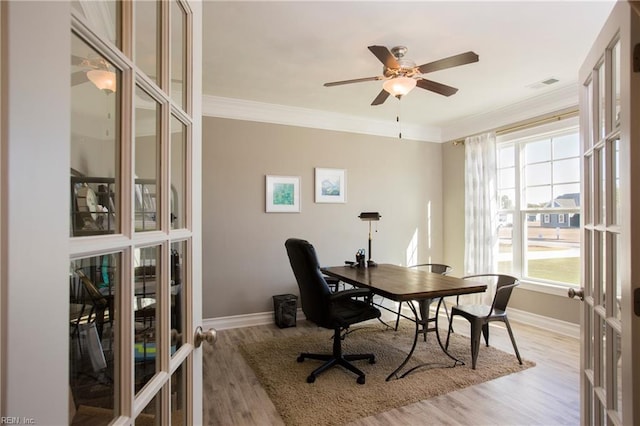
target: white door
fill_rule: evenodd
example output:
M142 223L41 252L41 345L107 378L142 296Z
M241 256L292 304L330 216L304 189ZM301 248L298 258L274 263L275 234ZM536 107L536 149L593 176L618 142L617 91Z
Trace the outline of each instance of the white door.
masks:
M201 164L201 2L174 0L153 2L78 1L74 2L1 2L3 99L2 146L2 270L2 415L14 422L44 424L201 424L202 351L197 349L194 332L201 323Z
M617 3L580 70L581 93L580 97L583 186L583 295L581 353L581 418L584 425L640 425L640 369L637 361L640 356L640 313L637 306L640 289L640 166L640 130L637 125L640 112L640 71L633 58L640 36L640 23L637 15L626 1Z

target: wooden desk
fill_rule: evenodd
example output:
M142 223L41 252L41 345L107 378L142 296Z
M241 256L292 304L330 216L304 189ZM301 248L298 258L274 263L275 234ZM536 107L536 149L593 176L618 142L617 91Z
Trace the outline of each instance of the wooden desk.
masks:
M329 276L335 277L354 286L368 288L374 293L394 301L421 301L444 297L483 292L488 288L485 284L411 268L388 264L380 264L376 267L362 268L355 268L348 266L341 266L322 268L322 272ZM420 317L413 303L408 303L415 317L415 333L412 347L405 360L387 377L387 381L394 377L401 378L422 366L415 367L398 376L399 371L404 367L411 357L415 349L419 333ZM455 361L454 366L463 362L450 354L442 343L438 329L437 318L442 300L440 300L437 307L435 327L438 344L446 355Z

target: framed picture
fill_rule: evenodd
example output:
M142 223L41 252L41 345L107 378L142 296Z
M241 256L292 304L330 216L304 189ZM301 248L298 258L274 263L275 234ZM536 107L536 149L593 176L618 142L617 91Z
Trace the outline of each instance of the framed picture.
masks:
M266 175L266 212L300 212L300 178L293 176L276 176Z
M315 203L346 203L346 171L342 169L315 168Z

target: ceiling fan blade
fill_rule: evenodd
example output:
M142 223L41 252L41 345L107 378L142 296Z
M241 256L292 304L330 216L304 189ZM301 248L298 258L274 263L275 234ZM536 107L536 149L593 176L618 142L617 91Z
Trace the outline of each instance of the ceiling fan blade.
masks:
M374 81L381 80L385 77L380 76L376 76L374 77L370 77L347 80L325 83L324 84L325 87L329 87L339 85L355 83L370 81Z
M385 67L393 69L400 68L400 64L398 63L396 59L386 46L375 46L369 46L368 48L385 66Z
M77 65L75 66L86 64L87 60L86 58L75 55L71 55L71 65Z
M385 102L389 95L389 94L390 93L383 89L374 100L371 104L372 106L379 105Z
M88 79L85 71L77 71L79 72L72 73L71 76L71 86L75 86L86 82L89 81Z
M471 51L456 55L429 63L421 65L418 68L421 73L428 73L457 66L463 65L479 61L479 56L475 53Z
M453 87L425 79L417 79L416 85L421 88L427 90L440 94L444 96L450 96L456 93L458 89Z

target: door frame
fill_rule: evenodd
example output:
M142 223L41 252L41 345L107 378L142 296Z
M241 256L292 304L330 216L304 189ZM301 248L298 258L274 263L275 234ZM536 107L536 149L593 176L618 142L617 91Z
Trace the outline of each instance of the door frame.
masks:
M619 1L615 6L585 60L579 72L580 79L581 131L584 138L589 128L589 116L597 125L599 110L594 102L593 111L585 111L583 107L589 105L588 93L583 84L594 72L594 66L602 61L603 55L610 47L611 41L618 37L620 41L620 101L621 113L619 129L620 215L619 228L607 218L603 228L618 232L620 248L617 252L618 267L613 267L614 259L608 258L606 269L602 269L592 255L586 241L583 241L583 279L585 283L584 295L588 300L581 305L581 424L598 424L597 419L593 419L593 395L585 374L590 364L587 357L594 357L587 346L595 336L589 331L594 329L595 322L585 327L594 312L593 297L600 298L600 291L592 292L593 281L590 277L589 262L593 262L596 272L603 270L608 280L621 280L621 313L620 318L622 366L621 370L622 424L638 424L640 420L640 406L633 401L640 397L640 368L632 362L640 357L640 317L633 314L634 292L640 288L640 262L633 262L640 252L640 220L634 220L640 213L640 195L637 190L640 182L640 127L631 118L633 111L640 112L640 97L631 94L640 94L640 73L633 71L633 59L634 47L640 40L640 23L638 15L627 1ZM585 181L583 210L588 208L589 203L601 203L605 201L590 197L588 185ZM615 318L606 317L607 327L617 326ZM615 133L608 117L607 137ZM611 111L613 98L607 97L607 111ZM612 377L607 370L607 387L612 385ZM609 300L607 314L613 310L613 300ZM593 178L596 184L600 185L601 177L596 174ZM591 96L597 99L597 88L594 87ZM614 353L612 348L604 355L610 357ZM604 363L606 359L600 359L596 356L596 362ZM608 158L605 173L611 164ZM594 230L601 225L593 224ZM607 246L613 240L607 239Z
M22 424L33 421L38 424L69 424L69 371L68 286L70 245L69 238L70 96L69 85L71 45L71 2L28 2L12 1L0 3L2 111L0 201L0 257L2 288L0 298L0 415L19 419ZM186 344L194 344L193 332L202 322L201 296L202 292L201 179L202 2L189 2L193 15L193 59L192 136L192 159L189 177L192 183L191 256L193 267L191 273L193 310L184 326ZM194 425L202 422L202 349L192 353L189 372L194 388L186 390L194 408L187 419ZM41 28L48 28L43 37Z

